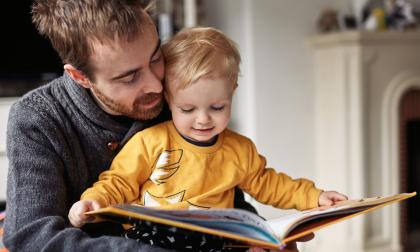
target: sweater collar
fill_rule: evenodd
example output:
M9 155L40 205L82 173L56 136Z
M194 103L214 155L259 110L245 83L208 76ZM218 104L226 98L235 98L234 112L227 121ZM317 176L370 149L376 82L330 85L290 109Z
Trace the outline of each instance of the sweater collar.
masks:
M74 105L77 109L94 123L98 125L104 129L119 133L124 135L120 142L120 146L124 145L132 135L146 128L167 120L171 119L170 111L166 103L162 111L155 119L143 121L136 120L131 126L115 121L112 117L102 110L94 100L88 89L83 88L78 84L66 73L64 73L63 77L65 89L66 89Z
M112 131L122 133L127 132L128 128L123 123L118 123L112 119L109 115L102 110L94 100L89 91L78 84L66 73L64 73L63 77L66 89L75 106L78 110L93 122L98 125L105 129L108 129Z
M180 134L175 127L173 123L173 121L169 121L165 124L170 133L176 142L185 148L197 153L206 154L211 154L217 151L221 148L224 141L224 140L226 129L219 134L216 141L213 145L209 146L199 146L188 141L182 136Z

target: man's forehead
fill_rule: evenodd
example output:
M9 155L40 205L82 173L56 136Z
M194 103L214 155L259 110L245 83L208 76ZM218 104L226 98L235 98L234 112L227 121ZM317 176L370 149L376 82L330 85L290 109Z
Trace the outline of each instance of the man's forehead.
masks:
M117 64L147 63L156 50L159 45L159 40L157 35L153 34L153 31L149 30L149 32L142 32L135 40L129 41L125 39L104 40L100 41L99 40L93 41L91 45L92 51L90 59L94 69L110 63L115 63L114 67L119 68L121 66Z

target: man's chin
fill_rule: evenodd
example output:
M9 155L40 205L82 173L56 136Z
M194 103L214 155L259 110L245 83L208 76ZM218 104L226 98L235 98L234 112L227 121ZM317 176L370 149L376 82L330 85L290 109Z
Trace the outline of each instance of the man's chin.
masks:
M161 103L156 106L152 108L146 109L148 110L142 109L140 109L127 116L137 120L141 120L141 121L154 119L155 118L162 112L163 108L163 103Z

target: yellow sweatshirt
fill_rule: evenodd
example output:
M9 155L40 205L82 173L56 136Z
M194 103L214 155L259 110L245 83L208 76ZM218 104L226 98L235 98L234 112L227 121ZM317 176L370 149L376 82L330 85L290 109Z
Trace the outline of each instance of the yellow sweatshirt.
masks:
M177 209L208 208L232 208L234 200L234 187L238 186L261 203L268 204L280 208L295 208L301 210L316 207L321 190L317 189L311 181L304 179L293 180L288 176L282 173L276 173L272 168L266 168L266 159L258 154L255 146L251 140L228 129L224 130L219 136L215 144L208 147L201 147L190 143L179 135L171 120L142 131L134 135L114 159L109 170L102 173L96 183L82 194L81 199L93 199L98 201L102 207L112 204L127 203L135 203L147 206L157 206L163 208Z

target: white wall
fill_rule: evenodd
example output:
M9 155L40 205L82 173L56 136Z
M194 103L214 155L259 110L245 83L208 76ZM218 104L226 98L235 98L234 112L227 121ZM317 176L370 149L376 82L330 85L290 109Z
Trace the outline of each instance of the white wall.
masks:
M0 202L6 200L6 188L8 165L8 161L6 155L6 132L8 116L11 105L19 98L16 97L0 97L0 117L2 121L0 123Z
M310 0L305 1L287 0L205 0L205 9L208 25L214 26L222 30L238 43L243 58L242 73L234 107L233 126L240 132L250 137L255 141L260 152L267 158L269 165L294 177L314 178L314 113L313 108L314 98L312 54L312 50L306 43L307 39L316 34L316 22L321 11L326 8L335 8L343 12L348 12L352 10L354 4L349 0ZM267 218L278 216L282 213L269 207L258 205L258 211ZM319 185L324 188L329 185Z

